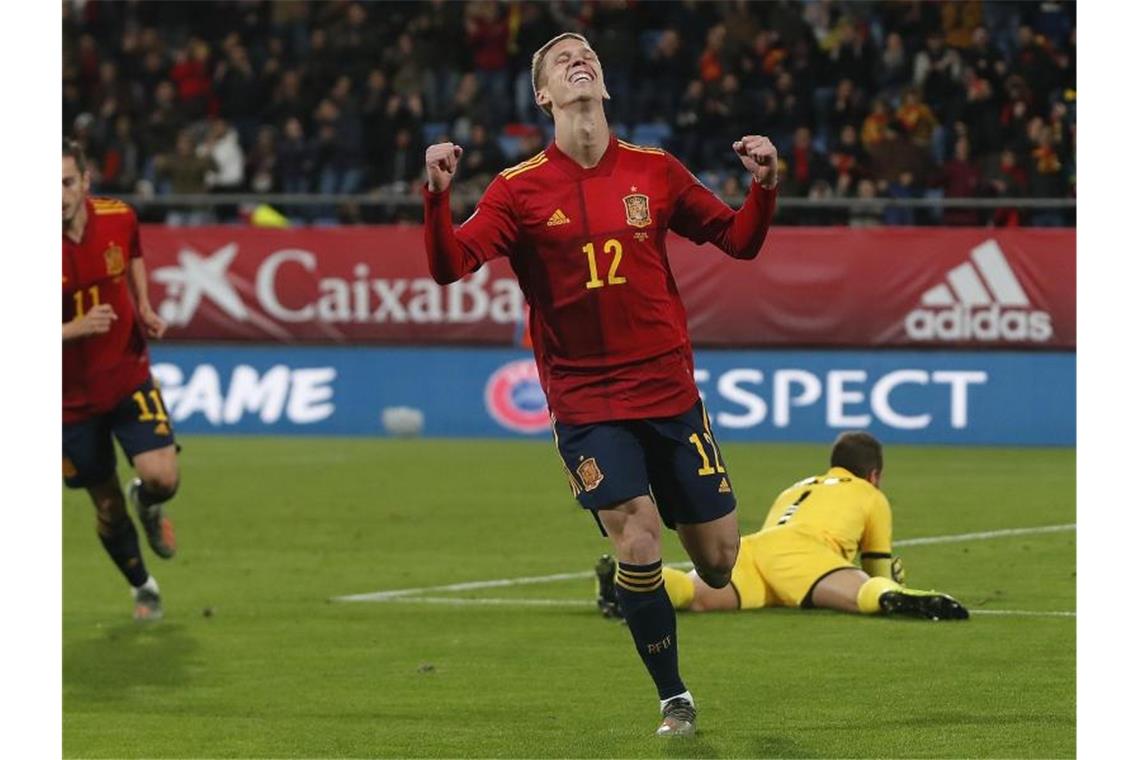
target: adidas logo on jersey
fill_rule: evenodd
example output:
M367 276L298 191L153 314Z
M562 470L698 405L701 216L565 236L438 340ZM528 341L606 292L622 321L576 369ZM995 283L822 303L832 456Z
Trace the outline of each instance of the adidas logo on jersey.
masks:
M549 227L557 226L567 224L571 221L559 207L549 218L546 224Z
M946 282L929 289L923 294L920 307L909 312L905 319L906 334L913 340L934 341L974 340L978 341L1045 342L1053 336L1051 317L1047 312L1033 309L1025 292L996 241L991 239L974 248L970 254L970 260L950 270L946 276Z

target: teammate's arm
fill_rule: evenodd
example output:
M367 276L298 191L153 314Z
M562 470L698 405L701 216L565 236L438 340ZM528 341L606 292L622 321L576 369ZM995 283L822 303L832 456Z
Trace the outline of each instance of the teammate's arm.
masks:
M62 341L67 342L87 337L93 335L105 334L110 330L113 322L118 318L110 304L97 304L83 315L63 324L62 329Z
M750 135L733 144L733 148L752 175L753 181L743 204L739 210L734 211L703 185L674 157L669 156L669 180L676 202L670 222L670 229L698 243L711 242L733 258L751 259L756 257L766 237L776 206L777 180L777 151L767 138Z
M452 224L449 192L463 149L451 142L429 146L425 154L427 181L424 191L424 234L430 272L434 280L441 285L449 284L476 270L488 259L508 255L517 238L517 229L511 209L510 194L502 177L496 177L488 187L472 216L456 229Z

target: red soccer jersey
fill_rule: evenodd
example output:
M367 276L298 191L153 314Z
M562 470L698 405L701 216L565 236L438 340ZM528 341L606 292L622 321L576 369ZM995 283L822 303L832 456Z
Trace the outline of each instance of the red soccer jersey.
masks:
M63 344L63 422L72 423L108 411L149 377L149 364L144 334L129 289L129 259L141 256L136 216L128 205L113 199L89 198L86 202L88 219L82 240L77 244L63 235L63 285L62 319L65 324L99 304L110 304L117 317L108 333L76 339Z
M734 213L671 155L660 149L635 146L613 138L598 165L586 170L552 144L544 152L499 174L489 185L474 214L458 228L452 228L448 192L433 193L425 188L425 240L431 272L438 282L451 282L479 268L485 260L507 255L530 307L530 332L539 373L551 412L562 422L571 424L670 416L684 412L698 400L685 312L666 256L666 234L670 229L698 243L712 242L734 258L754 259L763 243L775 206L775 192L753 184L742 208Z

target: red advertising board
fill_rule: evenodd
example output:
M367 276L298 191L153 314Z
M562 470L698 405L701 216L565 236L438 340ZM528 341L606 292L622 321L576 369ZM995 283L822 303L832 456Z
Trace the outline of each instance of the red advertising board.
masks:
M710 245L698 246L674 235L669 240L670 262L687 309L693 343L708 346L928 346L1074 349L1076 337L1075 230L898 228L869 230L837 228L774 228L755 261L733 261ZM270 230L235 227L175 228L155 225L142 228L142 242L151 277L151 299L171 325L170 339L357 343L464 343L507 344L516 341L525 304L506 260L497 260L460 282L441 288L429 278L419 226L388 226Z

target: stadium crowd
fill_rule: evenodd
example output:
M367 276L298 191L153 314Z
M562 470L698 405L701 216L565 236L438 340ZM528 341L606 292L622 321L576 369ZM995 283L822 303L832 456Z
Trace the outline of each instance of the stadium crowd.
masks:
M359 2L282 0L193 2L66 0L63 6L63 132L80 141L92 159L94 191L112 194L282 193L363 194L381 189L418 198L425 145L446 137L465 147L458 190L480 191L496 172L543 149L553 126L532 102L529 56L560 30L580 31L589 38L604 67L611 124L627 140L666 147L726 198L740 196L745 178L730 143L744 133L768 134L781 152L781 196L858 199L849 207L781 211L780 223L847 224L1072 225L1073 211L948 208L940 211L883 205L883 198L1065 198L1075 196L1075 4L1058 2L742 2L650 2L635 0ZM421 218L418 201L404 205L284 208L296 220L385 221ZM214 220L214 211L190 208L158 212L172 223ZM237 210L216 208L222 222L236 218Z

